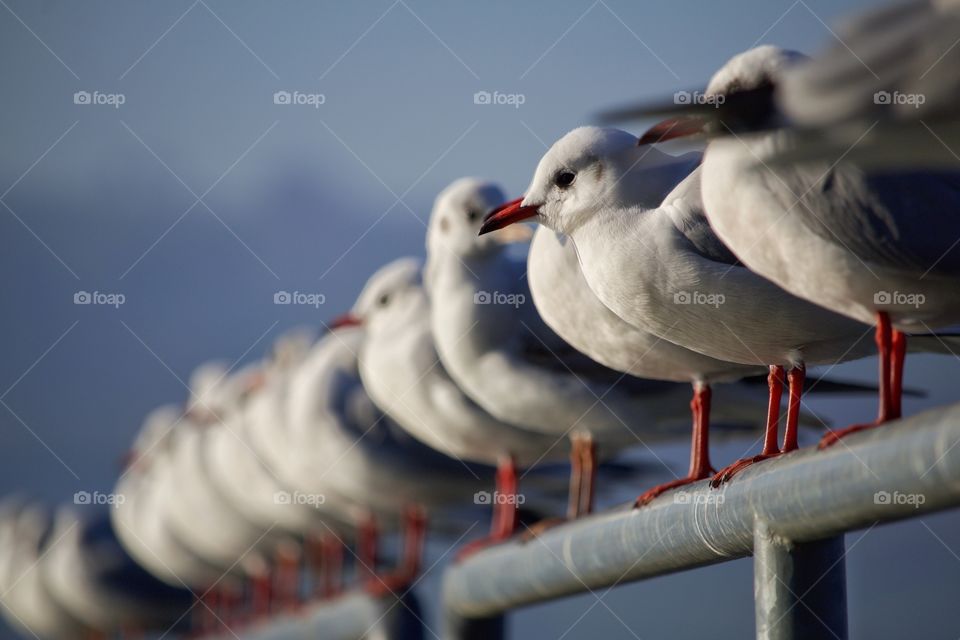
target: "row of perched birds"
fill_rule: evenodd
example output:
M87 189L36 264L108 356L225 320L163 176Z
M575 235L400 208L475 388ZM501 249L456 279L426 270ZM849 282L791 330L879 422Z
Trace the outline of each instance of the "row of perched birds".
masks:
M951 145L957 142L957 3L913 2L871 13L846 27L839 46L814 59L766 45L735 56L714 75L701 99L613 111L607 118L667 116L639 137L613 128L581 127L559 139L539 162L524 197L509 202L494 183L472 178L458 179L436 197L427 233L427 259L395 259L371 276L351 309L315 340L301 331L282 336L267 359L237 371L209 364L194 372L186 404L156 409L145 421L105 513L46 512L31 504L8 501L0 514L0 589L5 617L39 637L73 637L150 627L215 633L343 593L346 576L375 596L400 591L418 576L427 525L463 558L515 535L522 521L556 515L565 503L568 520L592 511L595 489L637 471L609 459L620 451L692 435L689 473L640 493L636 509L669 496L677 487L706 480L717 488L754 465L797 449L800 426L821 424L803 406L805 391L864 392L865 387L825 379L806 385L805 368L879 355L879 417L823 436L819 447L843 446L844 438L900 417L905 351L953 352L960 340L943 330L960 322L960 177ZM709 456L711 425L725 433L764 432L762 451L715 472ZM706 151L673 157L655 145L682 136L706 141ZM879 91L924 94L921 106L875 99ZM462 544L490 508L491 532ZM382 558L382 533L396 534L390 558ZM556 464L570 457L569 484ZM846 45L864 54L847 63ZM527 535L555 524L541 520Z

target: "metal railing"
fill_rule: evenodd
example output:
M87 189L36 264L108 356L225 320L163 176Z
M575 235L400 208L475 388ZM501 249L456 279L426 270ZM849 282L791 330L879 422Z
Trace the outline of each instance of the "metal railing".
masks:
M849 438L824 451L806 449L749 468L721 489L711 489L706 481L665 494L641 510L626 506L551 528L530 539L519 539L486 549L446 569L443 581L443 636L454 640L502 638L505 613L518 607L753 555L757 638L768 639L847 638L843 533L960 506L960 404L931 410ZM254 635L259 638L326 637L407 637L394 622L370 630L370 623L390 607L390 600L378 601L358 595L314 607L307 627L273 622Z
M824 451L806 449L751 467L718 491L705 482L663 496L641 510L626 508L591 516L548 530L530 541L517 541L484 550L447 570L443 586L446 634L451 638L489 637L501 614L516 607L748 556L754 555L757 637L767 639L847 637L843 533L877 524L911 518L960 504L960 404L929 411L849 438Z

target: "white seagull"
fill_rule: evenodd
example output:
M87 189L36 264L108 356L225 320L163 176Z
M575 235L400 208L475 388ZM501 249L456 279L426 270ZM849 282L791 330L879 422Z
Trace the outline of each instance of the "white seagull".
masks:
M2 598L0 613L12 627L23 630L25 634L46 639L88 640L96 631L85 624L54 598L46 584L40 565L45 549L57 542L49 537L51 523L50 514L37 505L11 505L6 502L0 522L0 591Z
M572 518L591 509L592 474L581 469L596 469L594 438L603 449L614 450L686 431L689 419L688 392L682 384L631 377L605 367L573 348L544 324L531 300L526 281L525 255L515 255L509 245L492 237L477 237L485 214L503 202L503 196L498 187L473 178L457 180L437 196L429 224L426 284L431 301L433 333L444 365L463 390L494 416L524 428L559 437L572 436L572 493L579 496L568 513ZM663 166L650 171L644 194L666 192L688 166ZM697 475L710 466L705 458L698 461ZM701 453L706 447L705 440L694 449ZM701 394L701 404L710 402Z
M638 506L645 504L666 490L704 478L713 473L710 463L708 441L711 414L722 423L730 420L735 425L750 422L762 412L763 403L754 384L724 384L713 390L713 383L729 383L766 372L766 368L721 361L675 344L625 322L598 299L583 277L573 243L564 235L540 226L534 236L528 259L530 289L538 310L547 324L574 347L606 366L641 377L692 383L694 391L692 403L693 423L690 468L686 477L652 487L637 499ZM778 420L780 397L774 397L776 405L768 407L767 420ZM769 382L775 385L782 384L775 371Z
M797 448L798 418L805 363L833 363L870 354L863 325L795 297L741 265L711 230L703 211L700 192L700 169L694 170L656 207L631 198L647 179L645 168L664 163L661 152L638 146L638 139L627 132L609 128L581 127L561 138L541 159L525 198L495 212L485 221L484 233L528 218L569 236L574 242L586 281L600 300L625 321L665 339L717 359L751 365L772 365L770 408L779 407L780 367L789 367L790 399L784 445L777 448L776 420L769 420L762 455L738 462L718 474L718 481L761 459Z
M184 432L179 423L184 419L181 407L169 405L157 409L148 414L128 456L128 465L115 485L114 494L124 498L110 512L113 528L122 545L138 563L167 584L179 587L204 588L224 578L225 584L239 589L239 582L229 576L223 576L223 571L208 563L176 539L165 516L166 502L176 495L174 472L170 460L176 439Z
M362 385L359 370L359 355L365 335L363 328L341 321L311 349L290 383L286 416L288 435L283 467L277 467L282 479L302 495L312 497L318 510L336 515L343 524L362 526L372 517L379 528L388 530L403 529L405 553L397 570L369 581L367 586L380 593L410 580L417 573L426 518L441 530L460 530L465 520L455 514L482 485L469 468L415 440L376 408Z
M181 585L177 589L159 581L133 560L124 550L111 526L110 518L103 510L117 508L97 506L77 507L59 507L55 512L48 544L39 565L46 586L50 595L74 616L92 628L105 632L116 632L133 629L168 628L180 621L191 608L193 594ZM114 496L116 500L123 500L122 496Z
M764 86L774 86L798 59L798 54L765 45L736 56L714 75L705 94L716 101L750 106L750 126L762 130L754 135L724 136L719 123L708 115L674 117L654 129L671 137L670 129L684 133L705 131L716 136L707 147L703 168L703 195L706 212L718 235L748 267L792 293L856 320L876 325L876 340L880 353L880 407L877 421L826 435L821 445L828 446L844 435L900 417L904 357L907 349L907 332L927 333L960 322L960 218L954 213L960 206L960 170L870 170L846 157L799 164L767 161L790 149L799 134L791 130L766 130L761 125L768 119L778 119L777 111L738 101L737 95ZM927 335L911 337L910 347L918 351L950 352L950 339Z
M425 444L455 459L497 466L497 485L493 500L494 514L490 540L502 540L513 534L516 524L517 465L524 467L545 460L557 459L565 454L555 437L525 430L496 419L471 400L450 377L438 356L430 324L430 304L422 285L422 262L412 257L393 261L379 270L368 280L350 314L363 324L365 332L359 363L364 388L376 404L406 431Z

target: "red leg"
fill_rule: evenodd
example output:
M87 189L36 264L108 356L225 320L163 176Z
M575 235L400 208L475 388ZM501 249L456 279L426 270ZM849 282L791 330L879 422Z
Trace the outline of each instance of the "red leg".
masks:
M299 549L288 546L278 550L276 559L277 571L277 583L276 588L278 606L283 609L296 609L299 605L300 577L300 558Z
M591 435L587 434L583 440L583 446L581 452L582 460L581 465L583 486L580 493L581 499L577 516L586 515L592 513L595 491L595 485L597 470L597 447Z
M358 548L357 558L358 562L358 579L361 583L376 577L377 563L377 550L379 533L375 518L370 513L360 521L357 544Z
M668 490L693 483L706 478L713 472L709 458L709 421L711 397L710 387L706 385L694 384L694 396L691 402L691 408L693 415L693 421L690 468L686 477L656 486L647 491L637 498L635 506L640 508Z
M517 528L518 490L518 477L515 463L513 457L507 457L501 461L497 471L497 486L494 496L494 510L499 511L498 522L498 529L494 533L494 541L501 541L511 537Z
M326 597L334 597L342 591L342 571L344 547L342 541L332 534L326 534L322 540L322 555L323 569L321 576L322 594Z
M201 634L215 633L219 625L217 618L217 611L219 604L219 593L216 587L212 587L205 592L200 598L201 602L199 606L201 610L200 621Z
M426 534L427 517L423 507L410 505L404 510L403 523L403 550L400 564L396 570L380 579L373 580L368 583L368 592L378 597L407 587L416 577L420 571Z
M788 453L798 449L799 418L805 374L805 365L801 364L790 369L787 375L789 388L788 395L788 411L782 449L782 453Z
M581 452L582 444L582 435L579 433L575 433L570 436L570 463L571 467L570 474L570 481L568 495L567 518L572 519L576 518L579 512L582 499L581 494L583 488L582 471L582 462L583 460Z
M260 618L269 615L273 598L272 581L269 573L263 573L253 577L251 581L251 603L249 610L254 618Z
M569 500L567 514L567 519L575 519L592 511L594 494L594 485L596 474L596 446L591 435L587 434L575 434L571 436L571 476Z
M308 599L321 599L325 597L323 582L324 580L323 575L326 563L324 556L324 536L317 534L311 533L306 535L304 541L305 559L310 578L311 589Z
M858 424L838 430L832 430L823 436L819 444L820 450L828 447L850 434L877 427L886 422L900 417L902 389L902 377L906 346L906 336L900 332L893 330L888 313L878 311L875 338L879 354L879 382L880 396L878 416L874 423Z
M890 404L891 406L889 419L899 419L902 415L902 388L904 368L907 345L907 335L895 329L892 332L892 341L890 375Z
M515 461L512 456L505 456L500 459L496 474L495 490L491 497L492 509L492 517L491 532L487 537L473 541L463 546L457 554L457 560L462 560L482 549L510 538L515 531L517 524L517 502L518 484L517 473Z
M738 460L720 471L711 479L711 486L716 487L723 483L728 481L739 472L758 462L780 455L781 451L778 442L780 408L783 390L783 380L784 370L782 366L772 364L769 369L768 380L769 393L768 408L763 447L759 455Z

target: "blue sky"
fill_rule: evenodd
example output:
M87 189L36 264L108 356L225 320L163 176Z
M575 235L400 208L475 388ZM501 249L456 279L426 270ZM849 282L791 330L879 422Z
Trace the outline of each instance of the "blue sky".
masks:
M255 2L215 0L159 2L4 0L0 4L0 82L4 97L0 122L0 225L3 358L0 362L0 494L21 491L51 502L68 500L77 489L108 489L117 472L116 463L149 408L183 398L182 380L203 360L253 360L284 328L328 319L348 307L368 273L390 258L423 251L424 225L433 196L457 176L480 175L500 181L511 194L524 189L544 146L608 106L700 87L725 59L755 44L770 43L811 52L833 40L826 25L871 3L846 0L639 3L619 0L564 2ZM848 538L852 635L897 637L926 628L925 638L960 636L960 612L950 605L960 571L958 519L951 513ZM613 591L599 607L591 595L517 614L512 624L526 637L629 637L618 617L645 639L698 633L707 637L742 637L752 630L750 563L742 561ZM911 384L930 390L928 399L908 401L908 411L955 400L956 359L918 358L907 371ZM811 402L837 424L873 415L871 399ZM271 298L278 289L323 293L323 307L275 307ZM122 293L127 301L119 308L73 305L76 291ZM323 96L320 106L274 104L277 91ZM122 94L123 105L74 104L74 93ZM523 105L473 103L478 90L522 96ZM838 368L845 377L873 378L871 360ZM718 461L743 454L742 445L718 448ZM683 466L680 446L667 450Z

